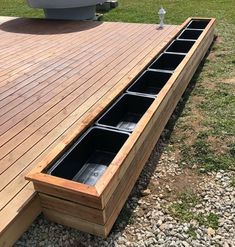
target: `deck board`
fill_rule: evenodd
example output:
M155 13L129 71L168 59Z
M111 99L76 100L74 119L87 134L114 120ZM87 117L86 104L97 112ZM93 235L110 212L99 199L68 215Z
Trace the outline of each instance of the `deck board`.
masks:
M13 241L17 239L22 232L16 231L14 222L18 222L27 211L31 212L29 221L22 222L22 231L29 225L40 211L40 206L36 206L35 193L31 184L23 177L34 168L40 161L46 157L50 150L60 145L61 149L75 136L94 120L95 116L101 113L105 106L112 101L151 60L179 31L177 26L167 25L163 30L157 29L157 25L149 24L78 22L50 22L43 20L15 19L3 22L0 18L0 54L1 58L0 65L0 152L1 156L0 165L0 246L7 244L6 239L10 231L14 231ZM30 206L30 202L36 208L32 214ZM105 98L106 104L102 103Z

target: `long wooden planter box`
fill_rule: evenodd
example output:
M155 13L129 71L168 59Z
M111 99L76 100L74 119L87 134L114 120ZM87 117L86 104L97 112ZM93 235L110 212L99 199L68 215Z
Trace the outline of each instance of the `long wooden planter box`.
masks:
M196 41L191 46L180 64L176 68L167 82L146 112L140 120L134 130L115 157L102 176L94 186L84 184L74 181L58 177L45 173L45 169L51 166L60 156L56 152L52 152L47 159L42 162L31 173L27 175L26 179L33 181L34 186L39 195L43 212L46 217L53 221L76 228L80 230L104 237L107 237L120 212L143 168L151 152L162 132L165 126L198 66L205 55L213 40L215 19L207 19L209 22L200 34ZM204 23L203 18L188 18L182 25L178 37L184 28L188 26L189 30L197 28L197 23L188 24L193 20L200 20ZM178 47L178 43L174 45Z

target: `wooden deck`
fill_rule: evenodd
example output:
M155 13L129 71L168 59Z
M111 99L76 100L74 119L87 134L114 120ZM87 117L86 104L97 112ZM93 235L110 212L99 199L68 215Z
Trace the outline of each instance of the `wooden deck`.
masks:
M168 25L162 30L151 24L108 23L96 22L73 22L18 19L7 20L2 19L0 27L0 156L0 246L9 246L19 237L41 211L38 199L31 183L25 180L25 175L31 171L39 162L43 160L52 149L56 147L62 150L76 135L93 122L94 117L98 116L104 109L156 55L176 34L179 30L178 26Z

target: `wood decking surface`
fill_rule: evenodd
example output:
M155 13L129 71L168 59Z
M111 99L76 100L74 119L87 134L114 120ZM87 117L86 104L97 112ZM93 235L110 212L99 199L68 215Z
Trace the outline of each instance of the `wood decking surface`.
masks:
M121 91L117 92L116 87L122 85L123 90L130 82L175 35L178 30L178 26L168 25L162 30L157 29L157 25L146 24L113 23L91 22L74 22L21 19L13 19L0 22L0 159L0 246L7 246L16 240L41 211L36 194L31 183L25 180L25 175L31 171L48 153L54 147L60 145L64 147L67 143L62 142L66 136L75 137L78 131L92 123L93 119L103 111L102 100L111 102Z

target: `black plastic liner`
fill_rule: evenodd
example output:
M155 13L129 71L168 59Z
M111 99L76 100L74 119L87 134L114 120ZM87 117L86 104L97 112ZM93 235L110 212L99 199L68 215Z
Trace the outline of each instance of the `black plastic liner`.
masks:
M156 60L150 65L149 69L164 70L168 70L172 71L176 69L177 67L181 62L184 59L185 55L175 54L171 54L163 53L162 55L157 58L157 60Z
M103 174L108 166L114 158L125 142L129 136L129 134L123 132L96 127L93 127L86 132L57 162L46 172L49 174L59 177L71 180L90 185L95 185L98 180Z
M124 94L118 101L111 106L97 122L97 126L98 125L105 127L108 127L115 128L119 130L127 131L132 132L137 124L138 122L150 106L154 100L154 98L140 96L136 95L128 94Z
M205 28L209 21L193 20L188 26L189 29L185 29L176 40L174 40L166 50L167 53L162 53L138 79L128 88L127 93L122 95L103 115L96 123L97 127L92 127L73 144L49 169L44 171L48 174L77 182L94 186L99 179L103 174L130 135L128 132L132 132L139 121L148 109L154 100L154 96L156 96L168 81L174 71L184 58L186 53L190 50L193 45L195 40L200 36L203 30L197 30Z
M191 21L187 27L187 28L194 29L205 29L209 22L209 20L195 20Z
M186 53L190 50L193 45L194 45L195 41L179 40L175 40L175 42L174 40L166 50L166 52L182 53Z
M164 86L169 79L171 77L172 73L170 73L146 70L133 84L133 85L128 88L127 92L140 94L156 96Z
M200 36L203 31L201 30L191 30L187 29L183 31L178 37L178 39L184 39L197 40L199 36Z

